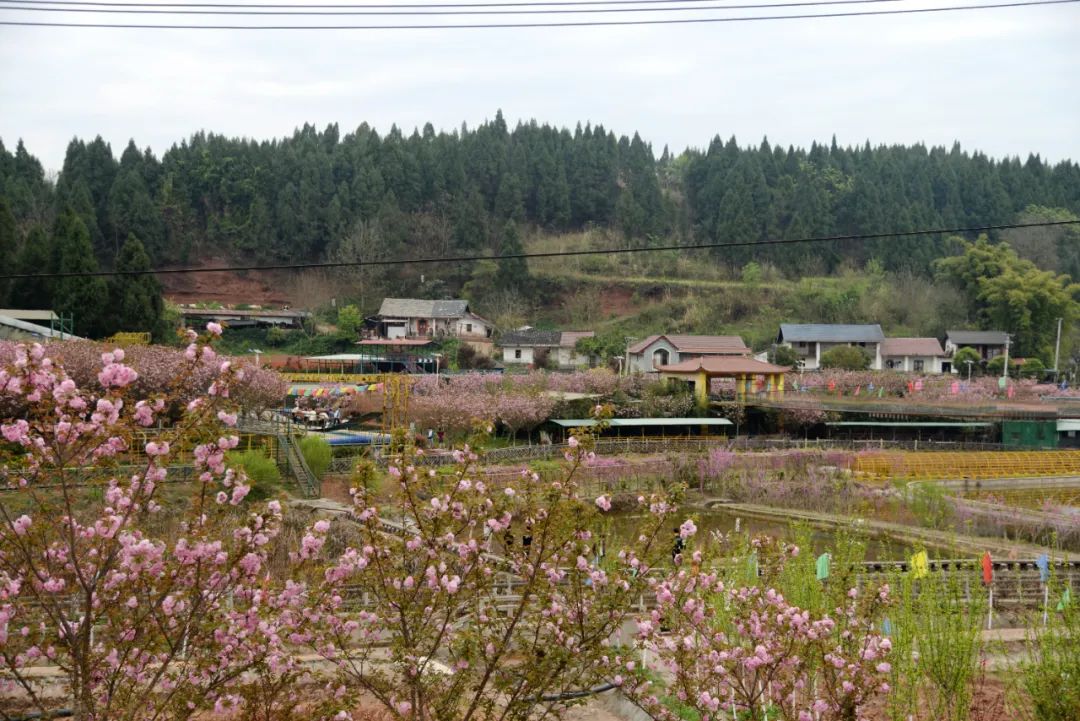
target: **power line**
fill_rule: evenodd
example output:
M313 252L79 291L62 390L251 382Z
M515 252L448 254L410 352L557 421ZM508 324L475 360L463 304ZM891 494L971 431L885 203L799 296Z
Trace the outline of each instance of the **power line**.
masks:
M434 30L578 27L670 25L704 24L837 18L938 13L1049 5L1073 4L1080 0L1028 0L1019 2L890 10L778 15L710 17L706 18L684 18L550 22L380 25L194 25L170 24L80 23L0 20L1 26L75 28L116 29L220 30L286 31L291 30Z
M673 7L669 6L657 7L605 8L537 9L434 10L415 10L405 11L383 10L320 10L314 11L292 10L231 10L123 8L119 9L0 6L0 11L44 12L106 14L185 15L213 16L217 15L238 16L420 16L522 15L569 14L632 14L650 12L670 13L691 11L698 12L725 10L872 4L890 2L903 2L907 0L812 0L805 2L786 2L762 4Z
M274 8L305 9L392 9L506 7L642 5L684 4L716 2L713 0L555 0L512 2L434 3L368 4L307 4L285 3L173 3L92 1L74 0L0 0L0 4L85 6L106 7L170 7L193 8L246 8L251 9Z
M926 235L953 234L970 234L1001 230L1052 227L1080 224L1080 220L1066 220L1029 223L998 224L971 227L926 229L877 233L722 243L717 242L685 245L672 244L660 246L653 246L507 254L494 256L484 255L423 258L405 258L381 260L278 264L255 266L223 266L204 268L153 269L141 270L110 270L87 272L63 272L40 274L21 273L0 275L0 280L78 278L234 272L325 269L463 262L491 261L640 253L750 247L764 247L826 242L863 241L890 238L907 238Z

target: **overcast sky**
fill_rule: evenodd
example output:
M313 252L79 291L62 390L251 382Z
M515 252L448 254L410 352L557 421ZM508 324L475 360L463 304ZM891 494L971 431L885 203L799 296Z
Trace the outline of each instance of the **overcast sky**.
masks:
M997 156L1039 153L1051 161L1080 157L1080 4L920 15L623 28L282 32L69 29L0 27L0 137L10 149L20 136L49 169L59 169L68 140L102 134L118 155L130 137L159 153L198 129L262 139L290 134L298 124L338 122L344 133L365 121L384 131L394 122L408 130L430 120L438 129L482 122L501 108L509 122L532 119L572 127L577 121L601 123L618 133L640 132L656 149L706 145L715 134L756 145L766 134L772 143L804 145L836 135L839 142L960 144ZM169 18L3 12L0 18L80 22L169 22ZM899 0L875 5L825 8L830 11L970 4L970 0ZM259 18L224 18L222 22L257 23Z

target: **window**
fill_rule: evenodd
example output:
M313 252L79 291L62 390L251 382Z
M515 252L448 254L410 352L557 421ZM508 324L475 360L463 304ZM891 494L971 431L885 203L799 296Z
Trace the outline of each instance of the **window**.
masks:
M468 333L472 333L473 327L471 323L467 323L466 326L466 332Z
M665 349L657 349L653 354L653 368L655 369L663 365L667 365L669 362L669 352Z
M913 367L915 372L920 372L924 370L924 361L921 359L917 359L913 361Z
M891 359L886 361L886 367L891 370L896 368L898 363L894 360L891 360Z
M799 349L804 349L807 347L807 343L804 341L799 341L797 345Z
M522 357L522 350L520 349L515 349L514 354L515 359L521 359Z

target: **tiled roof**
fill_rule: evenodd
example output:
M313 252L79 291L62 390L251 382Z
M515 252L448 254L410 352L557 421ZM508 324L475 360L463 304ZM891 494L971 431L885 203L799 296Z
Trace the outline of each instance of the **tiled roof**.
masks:
M464 316L468 310L468 301L462 300L434 300L416 299L384 298L378 315L382 317L405 318L456 318Z
M974 345L1005 345L1007 340L1007 333L1000 331L947 330L947 339L957 346Z
M632 354L638 354L643 352L656 341L662 338L666 340L680 353L696 353L718 355L743 355L748 354L750 350L739 336L674 335L673 335L652 335L629 347L628 352Z
M946 355L938 339L932 338L888 338L883 341L881 347L881 357L902 357L907 356L942 357Z
M839 342L843 343L854 342L880 342L884 340L884 335L879 324L854 325L846 324L781 324L778 342Z
M790 367L780 366L750 358L730 356L711 356L687 360L676 364L661 366L656 370L663 372L677 372L691 373L701 371L717 374L759 374L782 373L790 371Z
M574 348L579 339L594 337L596 333L593 331L562 331L559 346L569 348Z
M498 344L504 347L520 346L543 347L559 347L561 338L561 332L529 328L504 333L500 338Z

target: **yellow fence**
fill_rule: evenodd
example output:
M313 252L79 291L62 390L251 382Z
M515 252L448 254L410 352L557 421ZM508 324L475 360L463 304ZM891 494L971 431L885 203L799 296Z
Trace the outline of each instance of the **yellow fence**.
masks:
M386 379L386 374L360 374L338 373L307 373L285 372L280 375L288 381L295 383L340 383L361 385L379 383Z
M126 346L141 345L149 345L151 340L151 334L142 332L117 332L105 341L108 343Z
M893 452L885 451L858 455L852 470L882 478L919 480L996 478L1054 476L1080 476L1080 451L957 452Z

